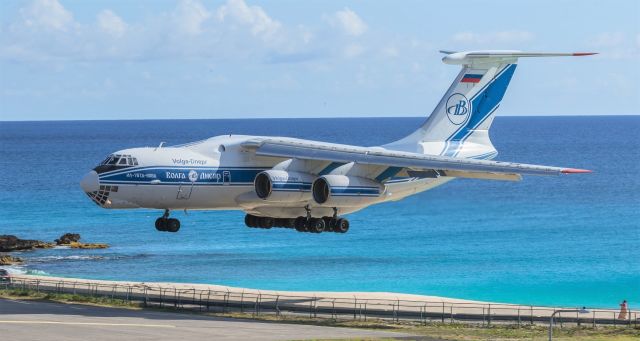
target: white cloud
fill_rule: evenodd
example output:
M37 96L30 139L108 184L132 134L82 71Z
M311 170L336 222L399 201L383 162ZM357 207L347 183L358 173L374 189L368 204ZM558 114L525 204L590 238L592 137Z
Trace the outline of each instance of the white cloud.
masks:
M110 35L117 37L121 37L125 32L127 28L127 24L117 15L113 11L109 10L102 10L98 15L97 19L100 30Z
M507 31L503 31L484 33L477 33L468 31L456 33L453 37L454 42L477 44L503 43L520 43L532 41L535 37L535 35L529 31L509 30Z
M354 58L362 54L365 50L363 46L359 44L350 44L345 47L343 52L345 57L348 58Z
M249 6L242 0L228 0L226 4L219 7L216 14L219 21L222 22L231 21L248 27L254 36L259 36L266 40L271 40L280 29L281 25L278 21L273 19L259 6Z
M139 19L126 21L110 8L99 9L93 22L76 21L72 12L56 0L34 0L18 10L13 20L0 27L0 59L25 62L117 60L121 61L163 59L205 59L213 61L248 59L273 63L296 63L329 58L355 58L370 50L387 57L399 57L398 45L385 43L368 46L361 42L356 43L347 37L362 36L367 30L367 26L357 14L347 8L322 19L338 30L327 30L323 27L316 27L297 24L286 26L268 13L263 7L247 4L245 0L229 0L211 9L198 0L181 0L171 11L150 14Z
M175 23L180 32L190 35L197 35L202 33L202 24L212 15L198 0L181 0L172 15Z
M384 47L381 52L384 57L390 58L394 58L399 56L399 52L397 48L395 46L391 45L391 46Z
M338 11L334 14L334 18L330 22L338 26L342 29L345 34L352 36L360 36L367 31L368 27L364 21L353 11L346 7L342 10Z
M620 46L624 44L626 40L624 33L620 32L603 32L592 37L589 42L591 46L598 47L616 47Z
M635 37L622 32L602 32L587 39L587 45L593 48L595 51L600 53L599 58L618 60L637 60L640 56L640 34L636 34Z
M51 29L61 31L65 31L72 25L74 20L72 13L68 11L56 0L37 0L32 2L30 6L21 9L20 13L22 17L22 22L26 27L40 29Z

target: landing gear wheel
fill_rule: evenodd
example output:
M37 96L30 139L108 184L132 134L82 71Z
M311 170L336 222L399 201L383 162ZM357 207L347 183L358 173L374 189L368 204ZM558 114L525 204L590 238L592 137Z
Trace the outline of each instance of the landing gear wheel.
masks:
M261 228L267 229L271 229L274 225L274 218L268 217L260 217L258 221L258 226Z
M245 217L245 223L248 227L253 228L254 228L258 227L258 223L259 217L249 214L248 213Z
M282 220L284 221L283 227L286 228L295 228L296 225L295 224L296 219L294 218L287 218Z
M299 216L301 217L296 218L294 224L295 229L299 232L306 232L307 230L306 224L307 226L307 221L305 217Z
M335 224L332 224L332 218L330 217L326 217L326 216L321 219L325 222L325 227L324 231L329 232L333 232L333 231Z
M170 219L166 219L166 231L174 233L177 232L180 228L180 222L178 219L172 218L168 218Z
M167 231L167 219L162 217L159 217L155 222L155 227L157 230L162 232Z
M309 232L316 233L320 233L324 231L325 229L325 221L321 218L313 218L309 220L308 228Z
M339 218L338 220L337 218L336 224L334 230L334 232L341 233L346 233L349 229L349 222L347 219L343 218Z

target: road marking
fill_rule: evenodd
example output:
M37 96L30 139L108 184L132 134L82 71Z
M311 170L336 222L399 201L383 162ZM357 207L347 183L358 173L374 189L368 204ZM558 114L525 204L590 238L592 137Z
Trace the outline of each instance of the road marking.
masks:
M124 326L141 327L164 328L174 328L177 326L171 325L165 325L143 324L115 323L79 322L69 322L47 321L10 321L0 320L0 324L47 324L70 325L79 325L102 326Z

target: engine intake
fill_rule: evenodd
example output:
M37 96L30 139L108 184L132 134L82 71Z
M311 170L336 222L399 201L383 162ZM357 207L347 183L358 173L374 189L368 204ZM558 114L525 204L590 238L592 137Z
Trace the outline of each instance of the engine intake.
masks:
M268 170L262 172L257 175L254 181L254 187L256 195L261 199L274 202L289 202L306 201L311 199L311 188L314 176L310 174L298 172L292 172L281 170Z
M354 206L376 201L384 193L384 186L378 182L365 178L341 175L325 175L318 178L313 182L312 191L313 198L316 203L325 206Z

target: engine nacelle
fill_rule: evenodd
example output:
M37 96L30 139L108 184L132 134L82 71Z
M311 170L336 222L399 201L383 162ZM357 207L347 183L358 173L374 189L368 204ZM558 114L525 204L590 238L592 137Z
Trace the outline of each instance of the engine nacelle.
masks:
M325 206L337 207L342 206L356 206L377 201L384 191L384 186L378 182L365 178L341 175L325 175L318 178L313 182L312 191L314 201L318 204Z
M269 170L261 172L257 175L254 181L254 185L255 191L258 197L264 200L272 202L288 202L307 201L311 199L311 189L312 183L315 177L311 174L299 172L293 172L281 170Z

